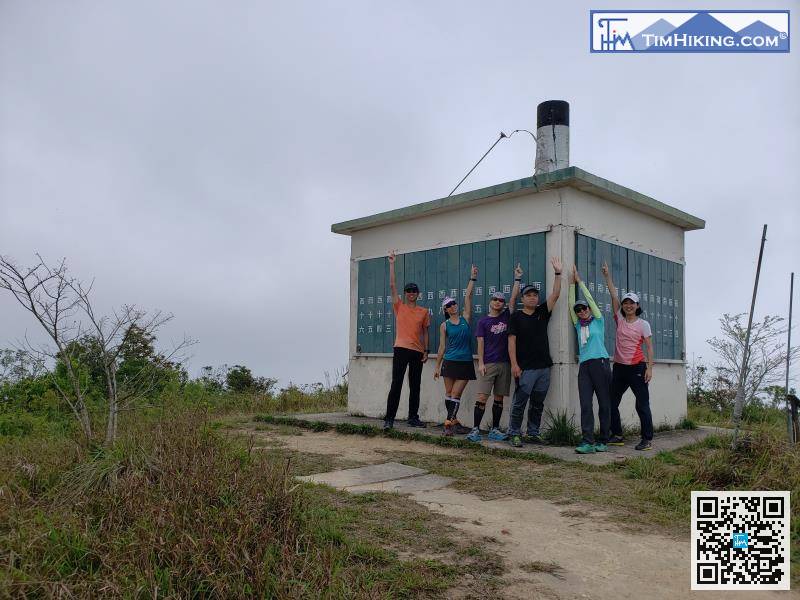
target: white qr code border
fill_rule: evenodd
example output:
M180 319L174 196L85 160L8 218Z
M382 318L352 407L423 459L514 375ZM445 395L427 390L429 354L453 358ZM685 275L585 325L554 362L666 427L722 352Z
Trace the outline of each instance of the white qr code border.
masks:
M790 590L790 527L790 493L786 491L691 491L691 590ZM733 500L758 499L760 523L769 524L772 531L778 530L778 539L768 547L778 549L780 561L777 567L782 569L782 575L778 583L720 583L722 576L721 571L731 566L711 557L705 552L701 558L701 541L705 543L711 541L704 532L700 530L699 524L720 520L720 506L722 502L727 503ZM737 531L748 527L737 527L735 531L722 521L719 528L715 530L725 542L730 539L729 545L725 549L731 557L734 542L733 533L748 533L748 542L756 537L757 531L751 527L749 531ZM744 560L751 546L739 554ZM775 511L771 516L770 510ZM745 511L749 515L754 513Z

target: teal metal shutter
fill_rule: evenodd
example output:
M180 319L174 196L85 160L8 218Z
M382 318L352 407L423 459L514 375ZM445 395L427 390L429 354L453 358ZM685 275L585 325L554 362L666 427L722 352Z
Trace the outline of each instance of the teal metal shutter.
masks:
M546 276L545 232L464 244L398 255L395 264L398 291L402 298L404 284L413 281L420 287L419 306L426 308L431 316L428 351L434 353L438 350L440 326L444 319L440 304L446 296L452 296L463 310L466 288L469 282L471 266L475 264L480 272L473 291L473 311L470 325L474 333L478 320L488 313L488 298L496 291L504 292L509 300L513 281L514 266L519 262L524 270L524 281L540 285L542 301L547 296L544 287ZM396 333L389 279L389 268L386 256L358 261L358 278L356 327L357 353L392 353ZM477 345L473 336L473 353Z
M653 335L654 358L663 359L683 360L683 346L685 313L683 305L684 285L684 269L683 265L576 233L576 264L594 298L603 311L606 324L606 344L609 354L613 354L615 329L610 298L601 270L603 261L608 262L620 298L630 290L639 296L643 312L641 317L650 323Z

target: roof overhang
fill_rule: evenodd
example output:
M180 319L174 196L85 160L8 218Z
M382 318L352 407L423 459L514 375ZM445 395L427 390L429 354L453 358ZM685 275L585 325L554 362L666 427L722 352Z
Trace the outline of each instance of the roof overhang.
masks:
M569 186L644 213L677 226L686 231L705 228L705 221L633 190L587 172L577 167L569 167L564 169L467 192L335 224L330 227L332 232L347 235L369 228L395 223L491 202L507 197L512 197Z

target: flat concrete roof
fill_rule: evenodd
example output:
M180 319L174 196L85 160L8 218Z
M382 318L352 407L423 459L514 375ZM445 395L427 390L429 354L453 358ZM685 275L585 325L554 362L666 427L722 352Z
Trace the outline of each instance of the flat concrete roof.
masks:
M405 207L331 225L331 232L347 235L369 228L451 211L500 199L500 197L511 197L569 186L650 215L680 227L686 231L705 228L705 221L645 195L573 166L548 173L517 180Z

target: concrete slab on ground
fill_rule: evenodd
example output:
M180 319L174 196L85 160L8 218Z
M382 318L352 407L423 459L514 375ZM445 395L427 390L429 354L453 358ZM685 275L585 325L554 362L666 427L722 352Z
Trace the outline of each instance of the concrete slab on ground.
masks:
M481 444L487 447L514 451L523 453L532 452L539 453L562 460L596 465L600 465L623 461L635 457L651 457L659 452L675 450L699 442L712 435L730 433L728 429L701 426L693 430L678 429L656 433L652 450L643 452L633 449L639 439L628 439L624 447L609 447L610 452L584 455L577 454L572 447L527 444L520 448L513 448L506 442L497 442L484 439ZM351 415L345 412L323 413L288 415L288 417L312 421L320 421L334 425L342 423L348 423L356 425L370 425L380 428L383 424L382 419ZM395 429L402 432L436 436L443 435L442 426L432 424L425 428L408 427L407 422L396 420Z
M427 474L425 470L393 462L386 463L335 471L324 473L297 477L298 480L324 484L340 489L348 489L352 487L402 479Z
M414 476L401 479L347 487L346 490L353 493L361 493L374 491L407 494L419 492L432 491L444 488L452 483L454 479L433 474L425 474L427 475Z

